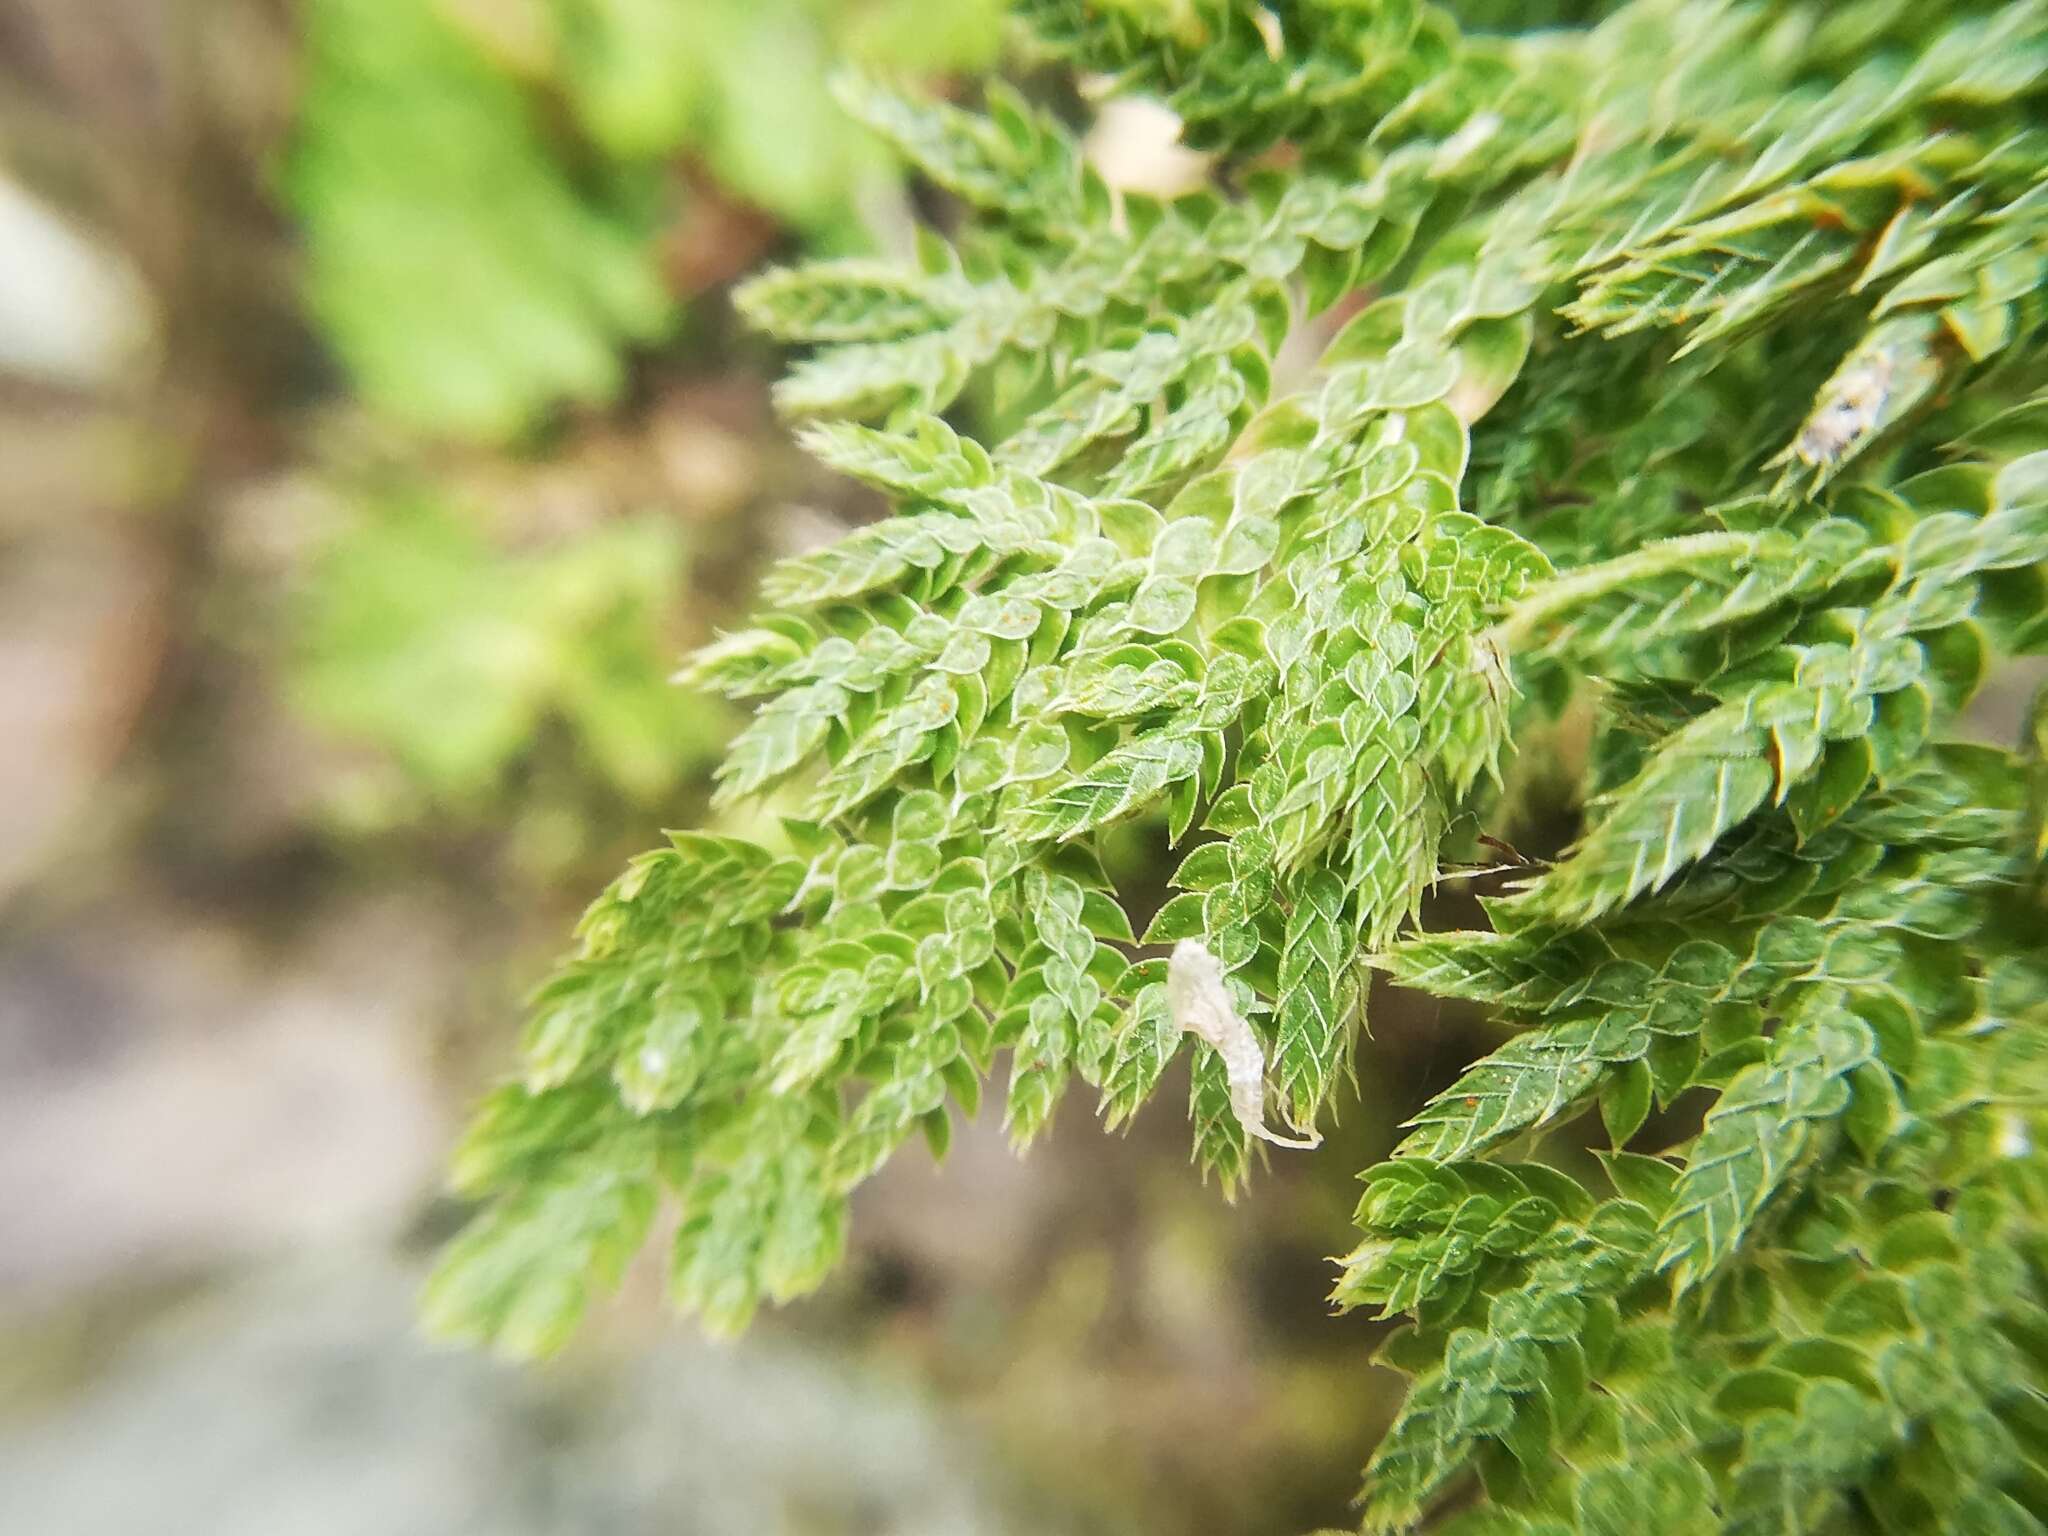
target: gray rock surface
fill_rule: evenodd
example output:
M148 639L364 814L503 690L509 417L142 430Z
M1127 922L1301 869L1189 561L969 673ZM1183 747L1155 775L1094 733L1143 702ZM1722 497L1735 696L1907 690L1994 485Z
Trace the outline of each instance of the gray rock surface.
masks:
M927 1401L850 1365L758 1335L730 1347L702 1343L680 1329L630 1359L583 1357L547 1368L516 1367L428 1344L412 1328L416 1273L372 1253L329 1257L233 1283L159 1321L83 1390L0 1426L0 1498L6 1530L84 1536L523 1536L572 1531L581 1536L995 1536L1020 1528L1003 1518L969 1444L940 1423Z

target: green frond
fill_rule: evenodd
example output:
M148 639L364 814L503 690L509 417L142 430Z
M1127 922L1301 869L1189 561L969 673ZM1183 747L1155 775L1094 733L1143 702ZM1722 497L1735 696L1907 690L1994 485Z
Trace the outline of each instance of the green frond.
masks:
M1664 1243L1659 1266L1672 1269L1679 1288L1700 1283L1725 1262L1768 1200L1797 1176L1806 1160L1825 1153L1825 1136L1844 1119L1853 1091L1850 1078L1876 1056L1876 1039L1840 998L1802 999L1803 1007L1781 1022L1764 1060L1738 1074L1722 1093L1690 1153L1662 1224Z
M1496 1442L1513 1451L1518 1443L1570 1435L1589 1407L1589 1387L1615 1341L1618 1296L1639 1278L1653 1251L1656 1215L1631 1201L1612 1201L1550 1235L1522 1281L1496 1290L1471 1323L1453 1328L1443 1340L1441 1366L1419 1376L1367 1469L1364 1527L1369 1531L1404 1530L1465 1469L1482 1442Z
M1367 0L1363 3L1305 5L1284 12L1222 0L1179 0L1175 4L1096 7L1083 0L1030 0L1021 7L1047 46L1071 58L1077 68L1115 76L1120 89L1159 94L1186 124L1190 142L1204 149L1254 150L1280 140L1332 141L1367 138L1381 119L1409 104L1455 69L1461 39L1444 11L1412 0Z
M1170 105L1214 171L1203 191L1165 203L1105 191L1067 127L998 88L978 114L850 79L845 101L970 212L916 264L816 261L754 278L738 304L770 336L804 347L778 397L818 459L886 497L887 515L766 574L761 612L690 660L686 680L754 705L719 774L721 802L773 793L789 851L692 836L642 860L591 909L582 950L534 1000L526 1078L487 1099L457 1160L464 1192L495 1202L453 1249L430 1301L441 1327L531 1350L555 1344L667 1198L682 1211L670 1291L719 1328L819 1285L843 1249L849 1193L914 1135L938 1150L1005 1071L1004 1125L1019 1147L1040 1137L1079 1079L1114 1129L1152 1102L1190 1031L1188 1126L1196 1164L1235 1196L1271 1123L1306 1144L1359 1063L1368 974L1487 1011L1503 1038L1418 1110L1390 1160L1369 1170L1334 1300L1407 1319L1381 1353L1413 1386L1366 1474L1365 1527L1490 1533L2038 1530L2048 1513L2043 1284L2048 704L2035 703L2017 750L1982 743L1981 709L2013 706L2008 661L2048 650L2048 438L2040 294L2048 246L2038 111L2048 87L2048 3L1779 5L1627 0L1591 26L1487 36L1409 0L1027 0L1051 56ZM1575 842L1482 903L1483 927L1422 931L1428 892L1506 831L1576 807ZM1180 861L1141 940L1101 856L1123 826Z
M1697 220L1639 247L1582 280L1580 297L1562 312L1578 326L1615 336L1651 326L1687 329L1686 350L1730 337L1792 304L1814 303L1828 284L1845 291L1867 274L1865 250L1881 229L1894 247L1930 242L1945 221L1960 221L1967 208L1951 204L1922 214L1914 200L1927 181L1910 151L1847 162L1715 217Z
M1090 182L1077 146L1057 121L998 84L989 90L987 117L903 94L862 75L847 72L834 80L834 97L851 116L884 139L916 169L978 209L1000 216L1020 230L1053 239L1076 239L1105 211L1106 195Z
M610 1155L564 1161L544 1179L522 1188L470 1226L446 1251L421 1300L423 1319L429 1328L448 1337L487 1342L516 1355L539 1357L562 1346L594 1299L614 1287L645 1240L659 1201L650 1158L640 1167L621 1166Z

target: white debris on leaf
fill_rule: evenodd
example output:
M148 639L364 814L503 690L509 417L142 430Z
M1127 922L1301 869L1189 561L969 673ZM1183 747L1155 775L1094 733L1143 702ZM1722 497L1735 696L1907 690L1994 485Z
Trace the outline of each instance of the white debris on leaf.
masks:
M1795 443L1794 452L1801 462L1814 468L1834 468L1876 430L1881 421L1891 393L1895 363L1889 351L1877 347L1856 358L1836 376Z
M1169 1014L1178 1028L1198 1037L1218 1052L1225 1065L1233 1114L1248 1135L1280 1147L1313 1148L1322 1144L1319 1133L1300 1140L1271 1132L1264 1124L1265 1064L1262 1046L1246 1020L1235 1009L1220 961L1197 939L1179 941L1169 959L1166 986Z
M1169 199L1189 194L1207 182L1214 157L1188 148L1179 141L1183 126L1178 116L1162 104L1139 97L1123 96L1102 101L1095 124L1086 139L1085 152L1090 166L1119 194L1135 193ZM1123 208L1119 205L1115 216L1119 229L1125 229Z

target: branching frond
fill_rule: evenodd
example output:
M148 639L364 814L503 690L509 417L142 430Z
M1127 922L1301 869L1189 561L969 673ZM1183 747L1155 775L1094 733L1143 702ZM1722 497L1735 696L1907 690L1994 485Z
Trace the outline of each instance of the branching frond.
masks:
M1030 0L1053 54L1169 103L1216 161L1213 187L1165 205L1108 193L1050 114L997 91L978 115L855 81L844 99L973 216L913 268L861 258L769 272L741 292L742 311L804 354L780 394L819 459L885 494L889 515L768 573L759 615L691 660L685 679L756 705L720 773L721 795L795 812L775 850L693 835L635 865L586 918L583 950L537 997L525 1079L487 1102L460 1162L466 1187L497 1202L451 1251L431 1301L443 1326L524 1349L552 1345L642 1234L661 1190L681 1209L673 1294L719 1327L820 1283L844 1243L847 1194L915 1132L939 1149L1006 1056L1005 1124L1019 1145L1041 1134L1078 1077L1113 1127L1140 1111L1185 1048L1196 1160L1236 1192L1269 1118L1306 1143L1354 1066L1369 973L1489 1012L1507 1037L1424 1106L1368 1183L1334 1297L1410 1319L1383 1354L1415 1384L1367 1473L1366 1527L1482 1532L2038 1530L2048 1519L2042 1345L2048 731L2038 703L2018 749L1966 742L1969 703L1995 666L2048 647L2048 445L2039 290L2048 243L2037 119L2048 85L2048 4L1759 6L1632 0L1592 29L1482 37L1409 0ZM1518 740L1580 776L1577 840L1486 902L1481 930L1419 931L1424 897L1496 805ZM1132 822L1179 863L1141 940L1101 859L1107 830ZM1598 1178L1551 1167L1554 1137L1588 1133L1604 1148Z

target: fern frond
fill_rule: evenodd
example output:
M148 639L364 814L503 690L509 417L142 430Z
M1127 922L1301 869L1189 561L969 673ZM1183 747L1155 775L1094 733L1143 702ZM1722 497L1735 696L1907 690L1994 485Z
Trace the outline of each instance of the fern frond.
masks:
M1840 997L1807 998L1781 1022L1764 1060L1738 1074L1722 1093L1689 1157L1662 1223L1661 1267L1671 1268L1680 1290L1709 1276L1732 1253L1764 1204L1798 1173L1801 1162L1824 1151L1812 1143L1845 1117L1853 1073L1875 1060L1876 1040Z
M1615 1298L1639 1278L1653 1251L1656 1214L1630 1201L1616 1200L1553 1235L1520 1284L1497 1289L1473 1323L1450 1330L1442 1343L1442 1365L1420 1376L1367 1469L1364 1525L1369 1532L1406 1528L1464 1470L1482 1441L1509 1445L1571 1432L1587 1408L1590 1379L1606 1365L1617 1319Z
M834 97L851 116L884 139L915 168L977 209L999 216L1016 229L1048 239L1071 240L1081 236L1106 207L1106 193L1086 169L1077 146L1057 121L998 83L986 95L987 116L903 94L861 74L846 73L834 80Z
M1178 6L1097 8L1080 0L1030 0L1022 8L1044 41L1082 69L1114 76L1120 89L1158 93L1186 124L1190 143L1204 149L1254 150L1281 140L1333 141L1349 136L1364 140L1378 123L1457 68L1462 41L1443 9L1406 0L1300 7L1287 13L1222 0L1193 0Z
M2047 244L2036 115L2048 77L2048 4L1760 6L1630 0L1592 29L1468 36L1428 4L1030 1L1052 53L1165 100L1216 162L1213 187L1166 204L1109 196L1052 118L998 91L979 115L851 82L846 99L974 214L916 267L838 260L763 275L739 299L762 329L809 347L779 395L819 459L883 492L889 515L768 573L763 612L689 663L689 680L758 704L719 777L724 801L769 792L802 809L781 851L692 837L636 866L587 918L585 949L537 999L526 1083L488 1101L460 1165L495 1206L452 1252L434 1295L443 1325L524 1348L550 1345L615 1268L656 1185L683 1209L671 1290L719 1327L818 1284L845 1243L848 1193L916 1133L940 1150L1007 1054L1006 1127L1029 1144L1080 1079L1114 1128L1144 1108L1193 1031L1188 1114L1196 1161L1234 1195L1259 1139L1308 1145L1358 1051L1367 973L1490 1010L1507 1037L1417 1112L1391 1160L1370 1170L1334 1299L1409 1318L1382 1356L1415 1382L1367 1473L1366 1527L1496 1532L2034 1529L2048 1513L2040 1326L2048 1051L2042 705L2021 752L1955 740L1988 673L2048 645L2048 448L2038 296ZM1533 741L1578 781L1578 838L1461 933L1414 928L1448 848L1525 793L1501 765ZM1141 941L1100 858L1106 831L1130 822L1180 861ZM1602 1175L1548 1151L1567 1122L1598 1107Z

